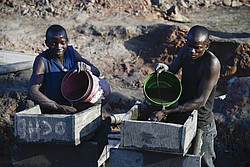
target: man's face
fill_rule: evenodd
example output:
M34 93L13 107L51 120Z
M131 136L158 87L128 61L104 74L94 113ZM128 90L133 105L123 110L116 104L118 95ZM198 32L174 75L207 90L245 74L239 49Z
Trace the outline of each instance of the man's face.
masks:
M55 58L59 58L63 57L63 55L66 49L67 49L68 43L65 32L63 31L59 31L61 32L48 32L48 36L46 40L46 44L49 48L50 52L51 52L53 57Z
M193 39L195 40L192 40L188 39L187 42L187 51L188 55L191 59L195 60L202 56L207 48L207 41L200 41Z

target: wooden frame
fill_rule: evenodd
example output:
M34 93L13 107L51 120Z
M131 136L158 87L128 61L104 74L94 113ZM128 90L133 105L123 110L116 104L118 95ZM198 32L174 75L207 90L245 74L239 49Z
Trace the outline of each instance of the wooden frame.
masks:
M136 120L140 112L140 103L137 103L129 110L127 114L123 117L121 125L121 147L125 148L158 151L177 153L181 153L184 156L187 152L190 146L192 141L196 134L197 126L197 114L198 114L197 110L194 110L183 125L178 124L158 122L148 121L140 121Z
M40 108L38 105L26 110L19 112L14 115L14 134L16 142L25 143L51 143L55 144L60 143L72 143L76 145L81 144L81 139L88 138L88 136L98 128L102 121L101 116L101 104L96 104L78 113L70 115L64 114L41 114Z

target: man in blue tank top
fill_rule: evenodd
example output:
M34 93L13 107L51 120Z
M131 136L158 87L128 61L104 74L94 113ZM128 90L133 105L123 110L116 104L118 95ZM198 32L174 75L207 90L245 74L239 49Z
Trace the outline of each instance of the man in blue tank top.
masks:
M197 126L198 130L202 130L203 134L201 137L203 143L201 148L201 152L205 153L202 158L202 167L208 166L213 167L214 166L213 161L215 159L214 144L214 139L217 134L216 127L212 110L213 108L216 86L218 80L220 75L220 63L217 57L211 52L207 50L209 46L209 35L208 31L205 27L199 26L195 26L190 29L187 39L187 43L183 47L180 52L178 56L169 67L165 64L159 63L155 65L155 70L160 72L169 70L171 72L175 74L182 68L182 79L181 79L183 91L179 100L178 106L164 110L156 112L157 121L161 121L167 114L169 118L170 117L174 117L177 119L186 119L189 114L191 110L198 109L198 121Z
M68 39L66 31L62 26L58 25L52 25L47 29L46 34L46 38L45 42L48 49L43 52L36 57L33 67L33 72L30 81L28 91L28 95L30 99L39 104L41 109L42 113L72 113L76 112L76 108L72 107L70 103L64 98L61 92L61 83L66 73L73 69L77 68L78 71L91 70L93 74L99 77L100 72L97 68L88 61L81 56L72 46L68 46Z

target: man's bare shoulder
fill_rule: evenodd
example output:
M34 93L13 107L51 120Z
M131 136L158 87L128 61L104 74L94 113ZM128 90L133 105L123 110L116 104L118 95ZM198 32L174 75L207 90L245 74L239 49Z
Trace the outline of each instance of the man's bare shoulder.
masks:
M33 67L33 73L37 74L41 74L44 73L45 67L44 62L41 56L39 54L35 59Z
M220 75L220 71L221 67L219 59L210 51L206 51L207 55L208 53L207 58L207 63L206 61L207 67L204 68L208 70L205 70L205 72L209 78L211 77L212 79L213 77L216 82L215 82L216 84L218 80Z
M207 56L208 58L209 65L210 64L214 66L219 66L220 68L220 62L218 58L218 57L215 56L215 54L208 50L205 52L209 55Z

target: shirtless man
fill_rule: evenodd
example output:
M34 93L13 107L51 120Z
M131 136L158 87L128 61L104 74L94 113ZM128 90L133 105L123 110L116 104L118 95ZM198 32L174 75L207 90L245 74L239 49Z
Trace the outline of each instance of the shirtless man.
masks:
M205 27L199 26L195 26L190 29L187 39L187 43L183 47L180 52L178 56L169 67L165 64L159 63L155 65L155 70L160 72L169 70L171 72L175 74L182 68L182 86L183 90L181 96L179 100L178 106L164 110L156 112L157 121L161 121L165 116L174 116L179 119L184 117L188 115L192 110L197 109L198 111L198 121L197 128L203 130L202 141L202 145L201 152L205 153L202 159L202 167L208 166L213 167L214 166L213 161L216 157L214 150L214 139L217 134L216 127L212 110L213 108L214 100L216 89L216 85L220 75L220 63L217 57L213 53L208 50L209 44L209 35L208 31Z
M43 52L36 57L33 67L33 72L30 81L28 91L28 95L30 99L39 104L41 109L42 113L72 113L76 112L76 108L72 107L70 103L64 98L61 92L61 83L63 78L67 72L73 69L78 69L78 71L91 70L94 75L99 76L100 73L98 69L80 55L72 46L68 46L68 39L67 34L65 30L62 26L58 25L52 25L47 29L46 34L46 38L45 42L48 49Z

